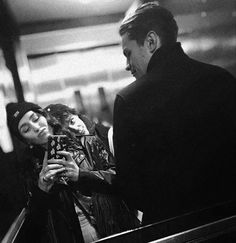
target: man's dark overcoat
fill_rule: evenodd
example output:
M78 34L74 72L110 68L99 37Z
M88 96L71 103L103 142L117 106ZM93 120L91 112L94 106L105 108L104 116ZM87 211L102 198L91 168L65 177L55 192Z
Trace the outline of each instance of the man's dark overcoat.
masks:
M188 57L181 47L180 43L176 43L172 48L166 48L162 47L155 52L148 65L147 73L140 79L135 81L118 93L114 107L114 138L115 154L117 161L117 184L120 190L131 204L144 212L144 223L156 221L205 207L228 201L235 198L236 171L236 80L230 73L219 67L199 62Z

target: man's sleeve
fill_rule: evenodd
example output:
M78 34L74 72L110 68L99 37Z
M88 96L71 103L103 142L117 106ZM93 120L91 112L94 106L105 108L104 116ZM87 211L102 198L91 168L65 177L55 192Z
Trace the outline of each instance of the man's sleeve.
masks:
M130 151L129 150L129 145L130 135L131 135L129 130L130 122L131 122L128 116L128 108L123 99L119 96L117 96L115 102L114 106L113 133L114 147L115 157L117 161L117 172L123 174L125 173L125 170L127 170L130 164L126 162L127 157L129 156L126 152Z
M116 161L117 175L114 184L130 205L138 209L140 208L140 203L143 199L142 172L142 166L137 162L136 155L137 137L134 130L135 124L135 120L133 116L133 113L125 101L119 96L117 96L115 101L114 110L114 119L113 134L115 154Z

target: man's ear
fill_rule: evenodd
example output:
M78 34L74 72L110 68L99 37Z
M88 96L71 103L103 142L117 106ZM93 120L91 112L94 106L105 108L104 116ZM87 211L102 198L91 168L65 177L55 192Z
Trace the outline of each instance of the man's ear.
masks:
M157 49L161 47L161 45L160 38L155 31L149 31L146 36L145 43L146 41L146 45L149 51L153 54Z

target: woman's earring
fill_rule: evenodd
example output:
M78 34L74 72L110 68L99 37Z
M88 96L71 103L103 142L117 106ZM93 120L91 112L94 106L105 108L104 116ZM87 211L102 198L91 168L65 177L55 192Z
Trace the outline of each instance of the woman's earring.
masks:
M29 148L32 149L33 149L34 146L31 144L29 144Z

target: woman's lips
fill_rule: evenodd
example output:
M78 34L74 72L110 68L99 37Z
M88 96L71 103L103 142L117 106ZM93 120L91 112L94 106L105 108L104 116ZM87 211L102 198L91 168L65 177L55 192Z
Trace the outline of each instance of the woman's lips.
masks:
M41 137L45 135L46 133L47 135L47 131L46 128L44 128L39 132L38 137Z

